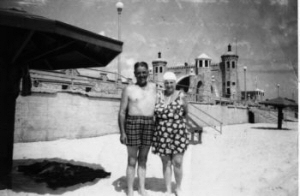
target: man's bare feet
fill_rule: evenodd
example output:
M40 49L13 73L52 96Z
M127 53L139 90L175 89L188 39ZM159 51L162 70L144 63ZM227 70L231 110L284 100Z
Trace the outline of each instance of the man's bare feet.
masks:
M145 190L139 190L138 193L139 191L139 195L144 196L149 196L148 192Z
M134 196L134 191L132 190L128 190L127 192L127 196Z

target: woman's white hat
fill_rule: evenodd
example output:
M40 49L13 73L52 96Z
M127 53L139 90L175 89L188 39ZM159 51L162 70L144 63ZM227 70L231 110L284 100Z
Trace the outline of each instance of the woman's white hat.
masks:
M164 80L175 80L176 82L177 78L176 75L172 72L166 72L165 74L164 72L163 79Z

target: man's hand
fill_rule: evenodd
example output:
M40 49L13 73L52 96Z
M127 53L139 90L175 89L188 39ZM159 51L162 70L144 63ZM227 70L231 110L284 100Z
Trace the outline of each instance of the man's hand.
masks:
M125 133L121 133L120 138L120 142L125 145L127 144L127 135Z

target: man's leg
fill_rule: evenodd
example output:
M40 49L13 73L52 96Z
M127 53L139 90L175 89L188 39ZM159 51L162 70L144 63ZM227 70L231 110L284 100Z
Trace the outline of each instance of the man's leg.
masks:
M172 165L171 156L165 155L167 156L161 156L161 158L163 166L163 173L165 182L166 190L167 195L171 195L172 191L171 189L172 175Z
M139 188L139 192L142 196L146 196L147 195L145 189L145 183L146 171L146 167L147 159L150 147L151 146L141 146L139 150L138 157L138 170Z
M173 154L172 163L173 163L174 175L176 183L176 190L177 196L180 196L181 190L181 186L183 174L182 166L183 162L183 154L175 154L174 156Z
M133 188L135 173L135 169L137 161L138 153L138 147L132 146L127 146L128 157L127 172L126 170L127 184L128 190L127 195L129 196L133 196Z

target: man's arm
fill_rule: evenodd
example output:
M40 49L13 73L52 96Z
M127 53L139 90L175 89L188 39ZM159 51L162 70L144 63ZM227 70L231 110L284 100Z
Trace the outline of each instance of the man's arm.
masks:
M120 140L122 144L126 144L127 142L127 137L125 131L125 127L126 113L128 106L128 87L125 87L122 93L121 101L120 106L118 118L118 122L120 133Z

